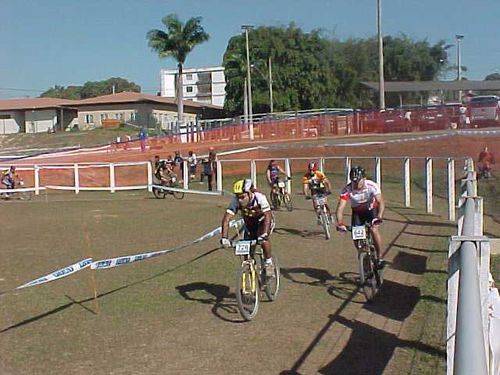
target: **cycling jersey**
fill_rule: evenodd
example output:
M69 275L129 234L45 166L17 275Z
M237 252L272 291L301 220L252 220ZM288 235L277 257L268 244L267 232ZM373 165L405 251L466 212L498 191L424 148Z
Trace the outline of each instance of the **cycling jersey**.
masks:
M326 188L325 184L326 176L320 171L316 171L311 174L310 172L306 173L303 177L303 184L305 185L309 185L310 190L313 195L320 193L324 193L326 192Z
M378 185L374 182L370 180L366 179L365 182L364 187L360 189L354 189L352 182L345 186L341 192L340 199L350 201L353 212L365 212L373 209L377 207L377 202L375 198L376 195L381 194L381 191Z
M271 183L276 183L278 179L280 172L280 168L277 166L270 166L269 168L268 166L269 176Z
M251 225L257 222L261 222L264 218L264 213L271 210L269 203L265 195L259 192L253 192L253 196L245 207L241 207L238 198L234 195L226 211L228 214L234 215L240 211L243 219L246 225Z

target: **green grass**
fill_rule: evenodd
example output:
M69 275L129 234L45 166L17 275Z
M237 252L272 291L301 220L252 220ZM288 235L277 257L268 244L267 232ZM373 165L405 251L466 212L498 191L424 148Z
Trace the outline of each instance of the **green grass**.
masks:
M496 282L497 286L500 286L500 254L496 255L492 255L490 261L490 268L493 278Z

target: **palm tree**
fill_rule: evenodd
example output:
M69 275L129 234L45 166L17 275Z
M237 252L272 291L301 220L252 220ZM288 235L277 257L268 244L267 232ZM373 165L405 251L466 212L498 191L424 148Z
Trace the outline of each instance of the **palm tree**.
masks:
M176 14L171 14L162 18L162 23L166 26L167 32L156 29L150 30L147 34L148 44L153 50L157 52L160 58L174 57L178 64L177 89L178 121L178 132L180 126L183 122L183 83L182 78L183 66L187 56L197 44L201 44L209 39L209 35L204 30L200 23L202 17L195 17L191 18L184 24L178 18Z

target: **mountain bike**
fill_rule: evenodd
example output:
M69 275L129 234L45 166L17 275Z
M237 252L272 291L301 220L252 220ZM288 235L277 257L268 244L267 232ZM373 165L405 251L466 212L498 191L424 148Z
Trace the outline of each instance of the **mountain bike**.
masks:
M184 198L184 192L160 188L158 187L153 187L152 190L154 197L158 199L163 199L168 195L173 195L174 198L179 200ZM161 181L160 186L163 186L173 188L179 188L179 185L176 176L170 176L167 181Z
M320 193L313 196L314 205L316 209L317 221L322 227L324 231L325 235L325 239L328 240L331 238L331 229L332 219L330 210L327 204L327 198L326 194Z
M383 282L383 269L378 269L379 259L374 246L370 229L371 224L367 223L366 224L357 226L350 226L346 229L350 231L358 253L360 280L360 284L363 288L363 292L368 302L371 302L379 290Z
M260 243L256 240L241 240L232 242L231 247L233 247L236 255L240 257L241 264L237 271L236 284L236 297L238 309L242 317L248 321L252 320L258 312L261 292L264 292L269 301L274 301L278 295L280 284L280 271L278 261L275 255L272 256L274 267L274 275L271 277L266 276L264 267L265 261Z
M31 200L33 197L33 190L32 190L28 188L24 188L24 181L20 180L16 182L18 183L16 184L20 186L15 188L16 191L8 192L4 192L0 193L0 199L7 200ZM0 187L5 188L5 185Z
M293 210L293 205L292 201L291 196L287 190L285 181L278 179L274 185L270 195L271 205L274 210L279 209L283 204L289 212ZM287 178L288 181L292 178Z

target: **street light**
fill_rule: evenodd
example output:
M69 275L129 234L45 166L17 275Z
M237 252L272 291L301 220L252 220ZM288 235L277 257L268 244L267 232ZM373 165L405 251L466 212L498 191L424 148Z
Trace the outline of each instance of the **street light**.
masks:
M242 25L241 28L245 31L246 45L247 72L248 96L248 109L249 123L250 121L249 128L249 132L250 140L254 139L253 119L252 100L251 77L250 68L249 45L249 38L248 34L249 30L254 27L250 25Z
M460 46L460 42L464 37L464 35L458 34L456 34L457 50L457 80L460 86L461 76L461 59ZM458 93L459 97L458 98L460 102L462 99L462 90L459 90Z
M377 23L378 43L379 65L379 104L380 110L385 110L385 95L384 72L384 67L383 46L383 42L381 22L381 0L377 0Z

